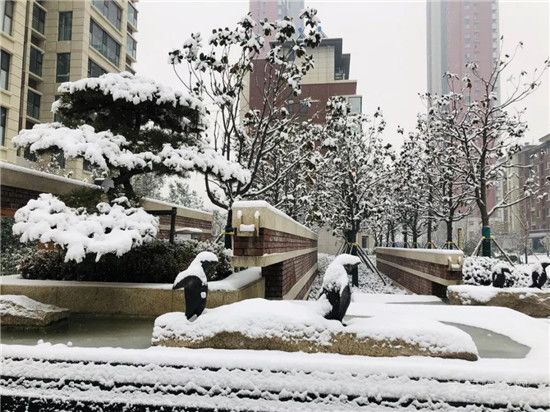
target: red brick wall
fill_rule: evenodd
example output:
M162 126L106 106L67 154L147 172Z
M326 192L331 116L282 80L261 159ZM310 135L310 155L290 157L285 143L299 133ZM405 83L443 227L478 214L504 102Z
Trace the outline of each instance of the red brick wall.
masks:
M434 295L442 298L446 298L446 286L431 281L382 262L381 259L412 269L443 279L460 281L463 274L459 271L449 271L448 266L420 260L396 256L377 252L377 268L386 275L396 282L413 292L419 294L423 294Z
M286 260L273 265L267 266L262 268L262 275L264 276L266 284L266 298L282 298L296 283L304 275L317 263L317 250L309 253ZM300 293L304 293L308 290L304 287ZM315 277L311 278L310 285ZM303 297L303 295L298 297Z
M233 252L235 256L261 256L265 254L278 253L290 251L317 247L317 240L313 239L305 238L287 233L265 228L260 228L258 237L246 237L234 236L234 247Z
M13 216L16 210L26 205L30 199L36 199L41 192L23 189L9 186L1 185L0 188L0 200L1 216Z

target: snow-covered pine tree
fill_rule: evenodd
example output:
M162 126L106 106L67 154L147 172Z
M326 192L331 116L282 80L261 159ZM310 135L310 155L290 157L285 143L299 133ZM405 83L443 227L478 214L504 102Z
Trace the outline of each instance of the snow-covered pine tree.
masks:
M238 180L246 184L250 173L237 164L219 156L203 142L200 133L205 129L207 109L200 99L166 87L153 80L123 72L106 74L96 78L89 78L61 84L58 91L62 97L53 104L52 109L61 119L63 123L48 123L35 125L32 130L23 130L12 141L19 147L29 147L31 152L61 150L66 158L82 158L101 170L113 179L115 188L111 196L123 194L131 198L135 196L131 181L133 176L154 172L158 174L180 174L192 170L198 170L206 174L217 174L222 181Z
M254 21L250 15L245 16L234 28L216 28L205 43L199 33L192 34L182 47L170 53L170 60L179 79L190 94L203 101L211 108L214 121L210 132L213 147L217 154L228 160L234 160L252 173L246 182L229 182L210 176L205 177L206 191L213 204L229 211L228 224L231 220L231 206L236 199L258 197L284 179L293 168L307 156L299 154L302 146L298 144L290 145L288 139L295 138L292 134L298 115L290 113L285 106L289 99L295 99L301 94L300 81L313 66L313 59L307 50L316 47L321 38L315 9L306 9L300 17L304 28L303 36L298 36L292 20L287 17L278 21ZM254 107L242 116L241 110L246 103L245 88L254 70L262 70L261 95ZM286 145L285 156L277 156L278 172L273 181L264 181L265 186L260 187L257 180L265 162L274 162L274 153L281 143ZM267 48L267 58L261 59L261 51ZM230 243L230 238L226 237L227 247ZM266 45L267 37L273 40Z
M509 76L506 81L508 87L503 87L500 83L523 44L521 41L512 54L502 54L502 43L500 48L501 53L488 77L484 77L479 71L476 63L467 63L469 74L462 79L451 73L447 73L450 93L443 95L427 95L429 102L429 122L442 122L447 133L443 136L448 140L454 140L460 148L458 155L462 157L466 182L471 186L474 200L480 215L482 226L482 255L491 256L491 239L490 218L496 211L524 201L536 192L538 183L532 165L517 165L512 162L513 155L519 151L527 129L527 124L522 118L523 111L511 112L520 103L539 87L550 65L550 60L546 59L542 67L535 69L531 76L525 71L521 71L518 76ZM521 170L527 174L526 183L523 187L513 187L503 192L496 204L491 206L488 200L490 190L498 185L508 172ZM478 89L481 97L475 98L474 89Z

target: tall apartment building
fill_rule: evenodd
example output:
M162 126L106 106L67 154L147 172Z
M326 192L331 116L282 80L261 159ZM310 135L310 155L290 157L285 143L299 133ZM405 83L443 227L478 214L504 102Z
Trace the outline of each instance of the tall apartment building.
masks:
M317 123L323 123L325 119L326 102L332 96L346 96L350 103L352 111L358 113L362 112L362 96L357 95L357 81L349 79L351 55L343 52L343 40L339 38L328 38L322 32L322 40L319 47L308 51L314 57L315 67L301 80L302 92L299 99L311 98L311 106L300 105L300 101L288 100L286 106L290 113L298 113L303 119L307 118ZM302 27L298 24L300 12L304 9L304 0L279 0L275 1L263 0L250 0L250 11L254 19L258 21L263 19L274 20L281 19L288 16L293 18L299 35ZM261 69L266 60L260 59L254 63L256 70L252 73L251 78L245 89L246 99L250 107L243 107L243 111L253 108L258 108L262 103L262 91L264 71Z
M499 43L498 0L427 0L427 68L428 92L436 94L444 94L450 92L447 80L443 77L446 72L457 74L460 80L469 73L466 67L466 63L475 62L478 66L478 70L482 77L488 78L492 70L494 61L498 57ZM476 208L474 213L469 217L455 224L456 230L460 229L465 242L477 242L480 237L481 220ZM481 97L482 89L479 81L472 79L472 97L475 101ZM500 194L498 189L491 189L488 194L488 202L490 207L498 201ZM504 219L502 210L492 217L492 225L498 230ZM446 240L444 229L440 228L434 236L436 243L441 243Z
M137 29L137 11L134 4L137 0L4 0L0 1L1 30L1 72L0 81L1 111L0 160L23 166L32 166L31 161L38 160L31 155L19 152L13 147L11 140L21 129L30 128L37 123L54 121L51 105L56 99L57 89L60 83L88 77L96 77L107 72L133 71L132 66L136 59L137 43L133 36ZM81 159L66 162L59 156L60 164L75 177L84 179L83 163Z
M478 63L478 70L483 77L487 78L491 72L494 59L498 57L499 39L498 6L497 0L456 0L452 1L438 0L427 0L427 48L428 90L433 93L445 93L449 91L447 81L442 77L447 71L457 74L460 79L467 74L465 65L470 62ZM478 99L481 91L478 83L473 83L473 98Z

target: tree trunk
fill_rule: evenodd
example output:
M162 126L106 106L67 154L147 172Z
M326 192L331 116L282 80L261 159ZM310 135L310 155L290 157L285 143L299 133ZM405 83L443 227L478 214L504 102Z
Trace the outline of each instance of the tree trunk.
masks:
M230 207L228 210L226 224L224 235L224 245L225 249L232 249L232 235L234 228L233 230L232 223L232 210Z
M431 217L428 218L427 229L427 248L430 249L432 248L432 221Z
M452 220L448 220L447 222L446 220L446 248L451 249L453 248L453 224Z
M350 250L350 254L356 256L358 255L356 239L357 237L358 230L352 229L345 232L346 241L351 245ZM352 285L357 287L359 286L358 277L358 265L353 265L351 271L352 281Z
M405 230L403 232L403 247L406 248L408 247L408 232L409 231Z
M482 256L487 257L492 257L491 244L492 243L491 236L491 229L489 225L489 217L487 212L487 208L484 204L484 206L480 208L482 223Z

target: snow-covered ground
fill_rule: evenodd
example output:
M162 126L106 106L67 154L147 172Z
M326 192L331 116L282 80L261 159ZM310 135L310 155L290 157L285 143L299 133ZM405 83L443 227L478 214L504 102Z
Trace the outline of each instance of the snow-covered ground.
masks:
M352 287L352 294L361 293L384 294L410 294L407 290L392 282L393 281L383 274L381 274L381 277L367 268L363 263L360 263L359 268L359 287ZM322 278L327 266L328 266L336 256L327 254L321 253L318 256L318 263L320 276L317 277L313 283L309 297L310 301L317 299L321 290ZM375 258L374 256L370 256L371 261L376 264Z

